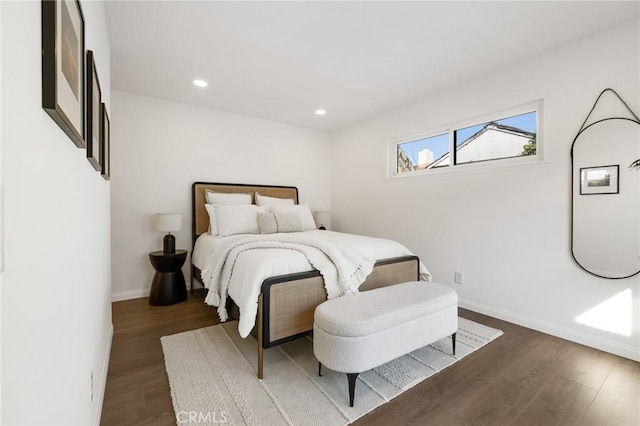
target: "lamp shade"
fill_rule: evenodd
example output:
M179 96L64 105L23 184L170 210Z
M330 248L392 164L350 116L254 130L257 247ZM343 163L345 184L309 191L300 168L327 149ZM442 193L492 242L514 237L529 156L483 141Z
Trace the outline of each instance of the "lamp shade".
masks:
M154 220L154 228L156 231L167 232L174 232L182 230L182 215L175 213L170 213L168 214L156 214Z
M331 215L329 211L314 211L313 214L314 220L318 228L324 227L325 229L330 230L331 228Z

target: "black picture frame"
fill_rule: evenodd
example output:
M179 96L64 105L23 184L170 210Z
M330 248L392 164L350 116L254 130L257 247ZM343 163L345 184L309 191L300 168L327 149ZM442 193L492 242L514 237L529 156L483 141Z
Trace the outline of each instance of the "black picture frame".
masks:
M101 153L100 157L101 161L101 174L105 180L110 180L110 121L106 107L105 103L101 103L101 110L100 130L101 138Z
M606 166L580 168L580 195L616 194L619 194L619 165L610 165Z
M85 26L83 13L79 0L42 0L41 4L42 72L42 107L69 137L75 145L81 148L85 147L85 84L84 80L85 72Z
M86 82L87 92L86 96L87 100L86 117L86 152L87 158L96 171L101 172L101 139L100 124L102 112L101 109L101 91L95 63L93 51L87 50L87 69Z

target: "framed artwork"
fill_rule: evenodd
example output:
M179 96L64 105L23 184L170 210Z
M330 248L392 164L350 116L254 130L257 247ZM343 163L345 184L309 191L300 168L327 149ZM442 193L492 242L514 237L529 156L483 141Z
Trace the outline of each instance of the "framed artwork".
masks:
M41 4L42 20L42 107L71 139L76 146L85 148L85 124L84 107L85 86L84 82L85 68L84 45L84 18L79 0L42 0Z
M580 169L580 182L581 180L580 191L580 195L605 194L619 194L619 165L609 165L611 166L606 166L583 168Z
M106 180L110 180L110 122L105 104L103 102L101 105L101 119L100 123L101 145L101 174Z
M87 83L87 123L86 140L87 156L88 160L97 171L101 171L101 139L100 124L102 112L101 109L101 92L99 82L95 65L93 51L89 50L87 53L87 74L86 79Z

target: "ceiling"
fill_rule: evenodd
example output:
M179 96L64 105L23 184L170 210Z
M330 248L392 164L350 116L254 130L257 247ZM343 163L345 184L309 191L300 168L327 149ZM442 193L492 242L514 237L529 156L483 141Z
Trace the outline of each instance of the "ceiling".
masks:
M292 124L331 131L489 72L558 46L637 18L640 14L640 1L496 2L475 1L423 2L271 2L107 1L105 5L111 49L111 85L113 89ZM205 88L194 87L193 79L205 79L210 85ZM326 116L315 116L314 111L319 108L327 109Z

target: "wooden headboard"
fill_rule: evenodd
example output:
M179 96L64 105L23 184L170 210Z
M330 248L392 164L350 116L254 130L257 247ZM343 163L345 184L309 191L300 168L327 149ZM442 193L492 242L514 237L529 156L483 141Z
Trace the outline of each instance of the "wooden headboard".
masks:
M207 232L209 225L209 218L205 206L206 202L205 197L206 190L217 192L230 193L252 193L252 199L255 204L255 192L259 192L262 195L271 197L286 198L294 199L294 203L298 204L298 191L296 187L288 186L279 186L223 183L199 182L192 183L192 246L195 245L196 238L201 234Z

